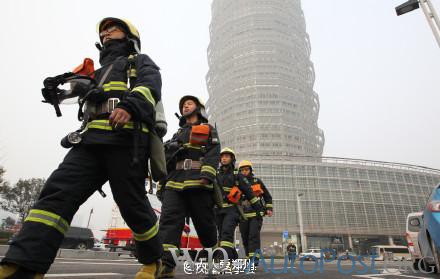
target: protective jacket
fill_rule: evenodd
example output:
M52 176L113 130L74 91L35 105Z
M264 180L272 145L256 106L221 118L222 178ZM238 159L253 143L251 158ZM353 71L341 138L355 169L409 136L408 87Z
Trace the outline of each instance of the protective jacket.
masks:
M252 173L251 174L247 176L247 178L250 182L251 186L251 188L254 188L254 193L256 193L255 191L255 187L261 189L262 193L258 196L258 201L264 209L264 213L267 210L273 210L272 199L272 197L270 193L260 178L254 177ZM255 217L257 216L257 212L255 211L254 207L245 202L243 204L243 209L246 217L249 218Z
M120 100L116 107L124 109L131 115L131 119L124 127L113 129L108 121L109 113L104 113L91 118L88 122L86 127L87 131L84 135L84 143L103 144L129 145L133 144L133 134L134 129L138 130L141 138L139 145L148 145L148 132L154 127L155 105L161 98L161 77L158 66L145 54L132 54L132 48L126 40L110 40L105 44L103 49L100 54L100 62L102 67L95 72L95 79L97 84L102 83L102 87L98 89L97 97L91 96L88 106L102 106L110 98L119 98ZM107 70L111 67L110 71Z
M228 166L222 166L218 169L217 176L217 183L222 187L223 193L223 204L222 208L234 206L234 203L229 200L228 196L235 185L242 193L242 199L247 199L255 210L262 210L259 200L253 193L251 188L251 184L249 180L230 165Z
M170 189L180 191L192 188L213 189L212 184L204 185L200 183L200 179L204 178L213 183L216 176L216 169L219 161L220 145L216 129L212 126L206 123L199 123L193 124L181 123L181 126L171 139L172 147L165 149L167 161L168 175L166 180L165 189Z

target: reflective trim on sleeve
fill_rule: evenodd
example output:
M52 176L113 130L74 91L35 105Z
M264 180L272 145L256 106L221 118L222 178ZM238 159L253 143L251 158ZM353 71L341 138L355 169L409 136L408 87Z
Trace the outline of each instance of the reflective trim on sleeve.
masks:
M48 211L36 209L32 209L29 213L25 220L25 222L36 222L41 223L54 228L64 235L66 233L70 226L68 222L60 216L54 213Z
M153 106L156 106L156 103L154 98L149 88L148 88L144 86L138 86L134 88L133 88L132 92L138 92L144 96Z
M215 168L212 168L214 167L208 165L204 165L203 167L202 165L201 172L206 172L212 174L214 176L216 176L216 172Z
M234 206L234 204L227 203L223 203L222 206L222 208L226 208Z
M266 208L273 208L273 205L268 203L267 205L266 203Z
M251 204L256 204L254 203L258 202L259 199L256 197L254 197L250 200Z
M86 128L89 129L98 129L110 131L114 130L114 129L110 124L108 119L100 119L98 120L93 120L87 124ZM128 121L123 127L125 129L134 129L134 125L132 121ZM142 125L142 132L148 133L149 131L147 127L143 124Z
M158 221L156 224L147 231L145 233L139 234L133 232L134 239L137 241L146 241L152 238L157 235L157 234L159 230L159 226Z

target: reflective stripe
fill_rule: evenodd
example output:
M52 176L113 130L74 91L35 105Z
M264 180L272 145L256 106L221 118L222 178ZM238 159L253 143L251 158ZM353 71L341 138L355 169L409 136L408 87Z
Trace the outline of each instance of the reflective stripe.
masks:
M137 86L131 91L134 92L138 92L144 96L153 106L156 106L156 103L154 98L152 94L151 93L150 89L144 86Z
M223 187L224 192L230 192L232 188L230 187Z
M222 204L222 208L225 208L234 206L234 204L224 203Z
M60 233L65 234L69 228L69 223L64 219L60 216L54 213L48 211L35 209L31 209L29 213L25 220L25 222L38 222L54 228L60 232Z
M178 247L174 245L170 244L163 244L162 247L163 245L163 250L165 251L169 251L169 248L177 248L178 250Z
M269 208L273 208L273 205L271 204L266 204L266 207Z
M168 181L167 180L166 187L169 187L182 190L187 187L195 187L193 186L203 187L211 189L213 189L213 185L211 184L205 185L200 183L200 180L186 180L183 182L170 181L172 180Z
M220 244L221 247L227 247L234 248L234 244L232 242L226 241L221 241Z
M254 197L250 200L251 204L255 204L254 203L258 202L259 199L256 197Z
M256 217L256 215L257 217L256 212L250 212L252 213L247 213L243 214L246 215L244 216L249 218L252 217Z
M201 172L206 172L212 174L214 176L216 176L216 171L213 167L208 165L204 165L203 167L202 165Z
M109 120L105 119L101 119L103 120L94 120L88 123L86 127L86 129L90 129L88 128L94 129L98 129L110 131L114 130L114 128L110 125ZM132 121L128 121L123 127L125 129L134 129L134 125ZM143 132L148 133L149 131L147 127L143 124L142 125L142 130Z
M138 234L133 232L134 239L138 241L146 241L152 238L157 235L159 228L158 221L155 225L146 232L141 234Z
M188 148L199 150L203 149L202 148L201 146L190 144L192 143L187 143L183 144L183 147Z
M113 91L111 90L122 91L126 91L128 90L127 85L127 83L120 81L110 81L102 86L104 92Z
M253 253L249 253L248 256L250 258L254 257L255 256L257 258L261 257L260 256L260 254L258 253L256 254L252 252Z

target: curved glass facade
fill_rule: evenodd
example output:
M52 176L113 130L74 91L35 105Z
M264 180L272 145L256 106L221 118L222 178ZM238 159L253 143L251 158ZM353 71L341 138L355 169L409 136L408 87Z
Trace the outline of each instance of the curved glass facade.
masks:
M269 1L249 0L214 0L212 6L212 21L210 27L210 44L208 50L209 71L206 78L209 96L207 107L211 122L216 122L223 146L230 146L243 156L255 151L260 154L297 155L308 155L319 156L323 154L324 135L317 125L319 106L318 96L313 90L315 76L313 66L309 58L311 49L308 36L305 30L305 20L298 0L273 0Z
M440 170L402 164L340 158L287 157L282 160L265 156L254 167L256 176L260 177L269 188L274 199L275 213L273 218L265 218L265 224L262 231L279 232L286 230L290 232L299 232L298 206L301 206L304 229L306 234L392 235L404 235L406 217L408 213L422 210L434 186L440 184ZM299 204L297 194L302 193Z

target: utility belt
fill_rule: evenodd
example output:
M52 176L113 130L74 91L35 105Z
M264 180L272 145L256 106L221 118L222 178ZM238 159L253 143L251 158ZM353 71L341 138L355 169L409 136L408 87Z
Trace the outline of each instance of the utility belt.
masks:
M87 103L87 107L85 113L88 114L88 118L92 120L95 119L99 119L108 118L108 115L111 114L116 107L120 100L119 98L109 98L105 101L101 103L97 104L96 104L89 102Z
M190 159L187 159L179 161L176 164L176 170L200 170L202 166L202 162L201 161L197 161Z

